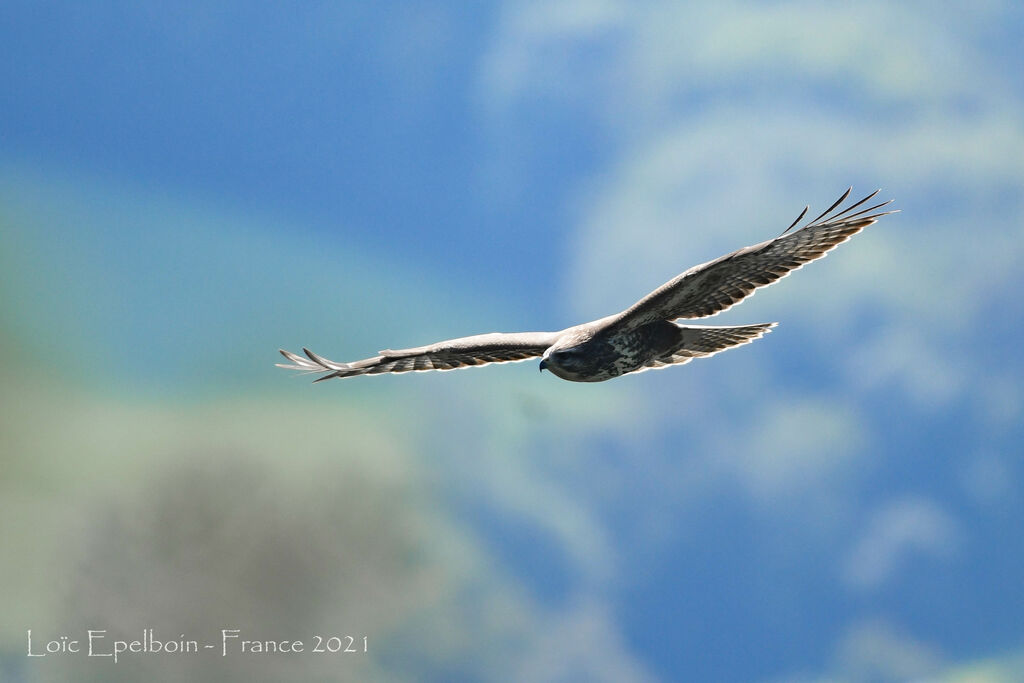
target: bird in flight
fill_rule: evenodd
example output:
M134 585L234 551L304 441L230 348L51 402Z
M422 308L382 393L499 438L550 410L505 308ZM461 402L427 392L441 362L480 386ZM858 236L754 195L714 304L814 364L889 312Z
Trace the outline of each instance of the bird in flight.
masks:
M678 365L753 341L767 333L776 323L721 327L679 324L677 320L704 318L728 309L760 289L818 258L891 211L877 212L893 200L853 212L878 194L878 190L844 209L840 207L850 195L851 187L822 215L793 231L809 210L807 206L786 230L777 237L690 268L619 313L554 332L490 333L448 340L416 348L380 351L378 356L347 363L331 361L305 348L303 356L280 349L280 353L291 362L277 367L322 375L315 381L364 375L454 369L540 358L539 368L568 381L599 382L630 373Z

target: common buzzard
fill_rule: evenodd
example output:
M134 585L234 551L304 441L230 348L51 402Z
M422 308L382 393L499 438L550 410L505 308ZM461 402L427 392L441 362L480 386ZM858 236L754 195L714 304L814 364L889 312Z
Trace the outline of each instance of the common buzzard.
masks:
M491 333L449 340L416 348L380 351L378 356L348 363L334 362L304 348L305 357L283 350L279 352L292 362L278 367L323 375L315 381L359 375L454 369L540 357L540 370L547 369L562 379L583 382L603 381L629 373L681 364L750 342L766 334L776 323L723 327L683 325L674 321L707 317L732 307L761 287L766 286L819 257L891 211L875 212L893 200L853 212L878 194L878 190L841 211L839 206L849 197L851 187L822 215L797 230L792 230L805 216L808 206L779 237L737 251L685 271L622 312L555 332Z

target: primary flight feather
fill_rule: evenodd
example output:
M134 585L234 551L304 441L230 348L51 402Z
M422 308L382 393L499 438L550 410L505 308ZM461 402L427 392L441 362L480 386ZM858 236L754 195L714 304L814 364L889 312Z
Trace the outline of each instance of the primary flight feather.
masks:
M711 316L735 305L761 287L767 286L808 262L818 258L891 211L877 211L893 200L859 209L877 195L878 191L841 210L852 188L818 217L794 231L808 208L778 237L731 253L685 271L622 312L555 332L492 333L454 339L416 348L380 351L378 356L347 363L334 362L303 348L305 356L279 350L291 362L277 367L323 375L315 381L372 374L455 369L541 357L540 367L565 380L585 382L603 381L624 374L681 364L750 342L766 334L776 323L723 327L684 325L674 321Z

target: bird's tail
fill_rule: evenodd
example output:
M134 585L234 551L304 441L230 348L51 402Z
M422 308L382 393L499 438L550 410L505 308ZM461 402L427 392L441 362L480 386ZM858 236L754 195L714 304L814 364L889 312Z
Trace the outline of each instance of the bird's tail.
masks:
M733 347L749 343L767 334L778 323L772 322L738 326L716 327L705 326L677 325L681 329L682 343L673 353L686 354L692 357L706 357Z
M715 327L676 324L680 331L680 340L678 344L664 353L646 363L642 370L663 368L671 365L684 364L696 358L707 357L728 349L752 342L768 333L778 323L773 322L739 326Z

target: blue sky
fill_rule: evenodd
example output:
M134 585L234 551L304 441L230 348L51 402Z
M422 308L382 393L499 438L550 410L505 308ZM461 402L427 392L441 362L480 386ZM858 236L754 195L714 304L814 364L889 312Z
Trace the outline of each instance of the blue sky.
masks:
M171 663L142 659L119 674L245 680L252 671L393 680L1010 680L1021 677L1024 546L1019 531L1024 363L1020 352L1024 201L1024 84L1020 81L1022 10L1009 2L957 8L920 3L721 3L710 5L598 2L264 6L11 3L0 9L0 329L7 471L0 480L10 505L0 583L12 607L0 622L1 661L14 680L42 680L53 672L21 657L23 630L94 622L212 630L229 620L263 633L357 624L381 645L371 656L331 670L308 660ZM820 212L850 184L867 193L880 185L900 210L828 256L716 319L723 324L781 321L767 339L708 361L592 386L562 383L528 363L456 373L358 379L314 386L273 369L275 349L307 346L339 360L489 330L554 329L616 311L687 267L779 233L807 202ZM307 592L283 591L280 577L302 577Z

